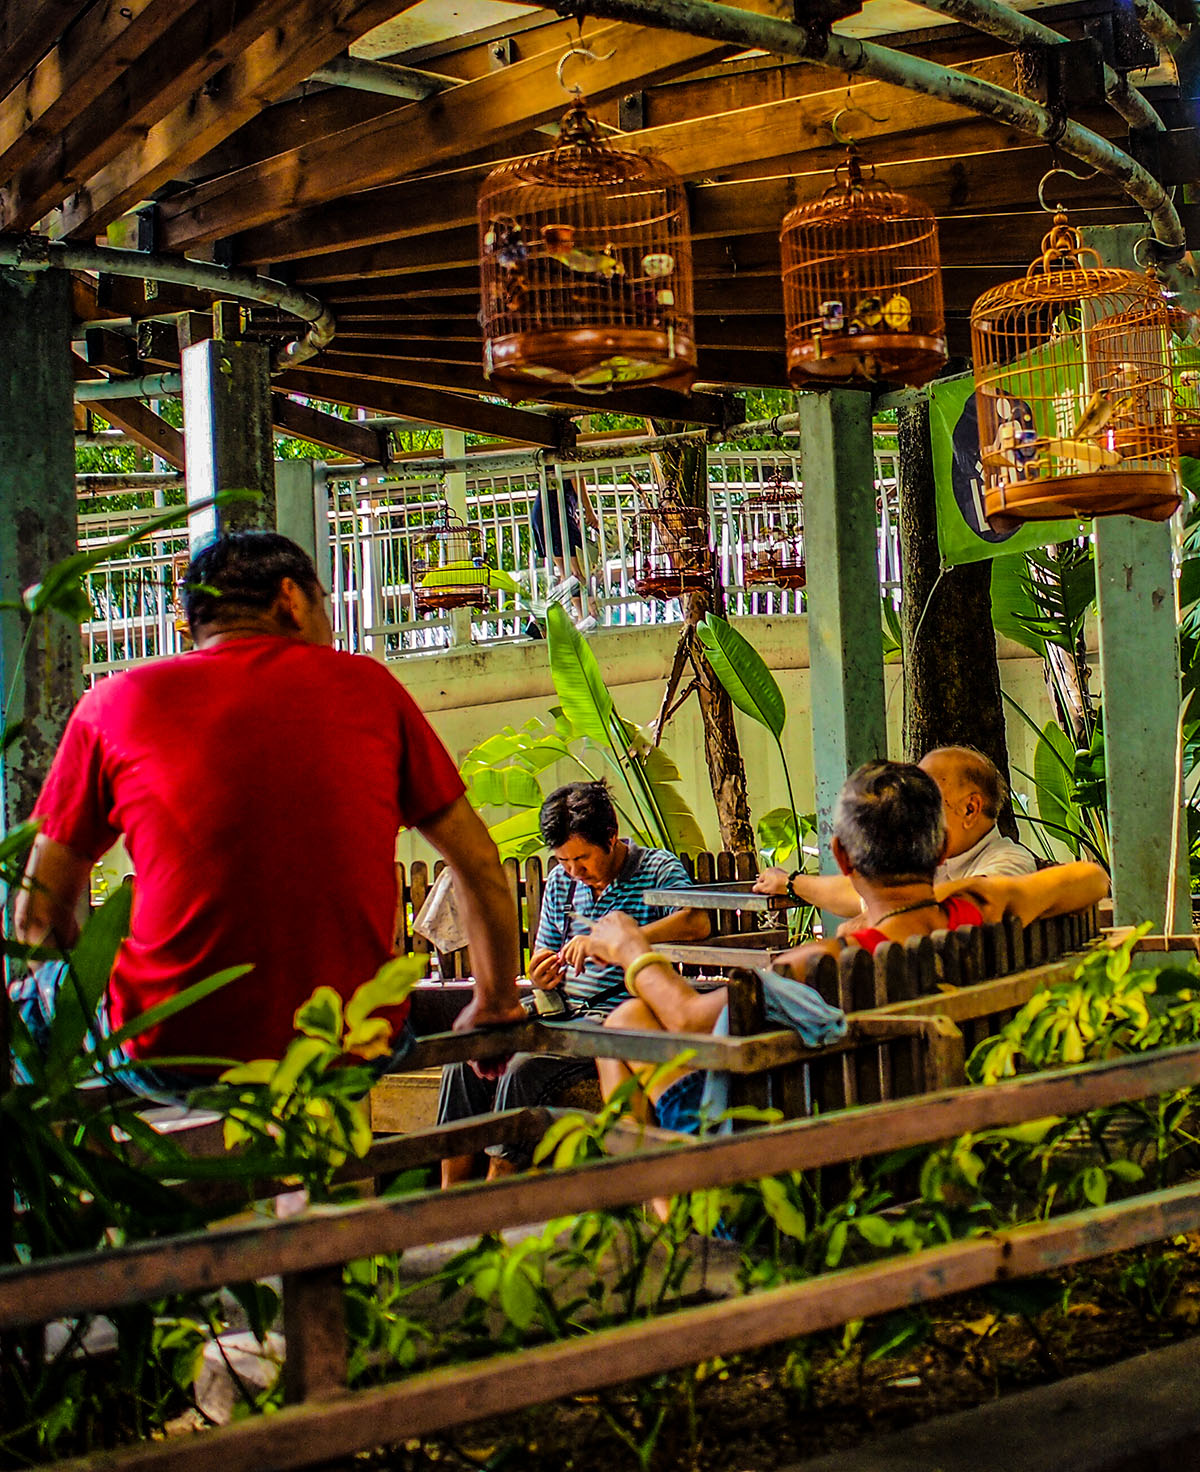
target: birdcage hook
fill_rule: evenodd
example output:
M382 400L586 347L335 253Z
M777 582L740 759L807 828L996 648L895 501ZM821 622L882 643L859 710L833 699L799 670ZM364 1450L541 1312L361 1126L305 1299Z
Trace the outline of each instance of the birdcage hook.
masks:
M1087 174L1080 174L1061 166L1054 166L1043 175L1038 185L1038 195L1039 203L1043 211L1052 215L1063 211L1064 207L1061 203L1054 206L1048 205L1044 193L1045 184L1056 174L1062 174L1079 181L1085 181L1097 177L1099 173L1098 169L1094 170Z
M889 120L888 116L877 117L861 106L855 105L847 105L839 109L834 115L830 122L831 131L836 142L841 145L849 147L854 147L857 141L854 137L841 133L840 120L849 113L856 113L870 121L882 124Z
M612 59L616 54L615 49L601 55L590 48L581 44L569 46L557 65L556 74L560 86L569 96L582 97L582 89L579 85L568 86L564 79L565 66L574 56L590 62L602 62Z

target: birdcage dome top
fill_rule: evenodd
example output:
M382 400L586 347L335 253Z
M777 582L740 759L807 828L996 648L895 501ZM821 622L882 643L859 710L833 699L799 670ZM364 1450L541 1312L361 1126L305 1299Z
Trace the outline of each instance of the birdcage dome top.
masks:
M905 194L896 192L884 181L876 178L873 165L865 175L857 156L851 155L835 172L835 179L817 199L799 203L785 216L783 231L809 225L834 225L849 217L862 224L900 219L935 220L933 212L922 203Z
M1151 276L1123 268L1102 265L1097 252L1082 246L1078 231L1067 225L1065 213L1055 215L1053 229L1043 238L1041 252L1031 263L1024 276L989 288L982 293L973 307L972 320L983 327L986 319L1010 308L1030 304L1068 303L1072 300L1110 298L1118 310L1130 303L1159 303L1165 313L1168 308L1159 285Z
M545 152L505 162L490 172L484 186L485 195L498 188L526 185L563 188L617 188L623 184L646 185L676 184L680 178L670 166L655 158L615 147L601 135L598 123L587 111L584 99L580 97L574 100L561 120L559 140L555 148Z

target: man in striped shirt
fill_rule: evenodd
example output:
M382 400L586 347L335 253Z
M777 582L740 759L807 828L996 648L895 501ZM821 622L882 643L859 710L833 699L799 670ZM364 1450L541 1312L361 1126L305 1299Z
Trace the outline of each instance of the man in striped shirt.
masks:
M617 815L604 782L567 784L548 796L540 812L540 833L559 863L546 882L536 940L530 963L530 981L548 997L566 1002L538 1005L544 1016L602 1024L605 1017L626 997L623 968L602 958L589 939L592 923L617 910L632 916L652 943L703 939L709 932L709 914L697 909L672 910L646 903L645 892L692 883L678 858L666 851L643 848L631 839L619 837ZM592 1061L517 1053L498 1080L484 1079L468 1064L451 1065L444 1069L438 1107L439 1125L490 1111L546 1105L572 1084L595 1072ZM489 1149L489 1179L529 1165L528 1153L515 1146L494 1146ZM443 1161L444 1186L470 1178L474 1158L464 1155Z

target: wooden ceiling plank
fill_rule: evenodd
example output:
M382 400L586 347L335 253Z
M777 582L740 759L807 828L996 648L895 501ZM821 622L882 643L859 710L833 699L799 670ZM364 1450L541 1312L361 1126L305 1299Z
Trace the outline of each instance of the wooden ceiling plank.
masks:
M159 206L162 247L176 251L281 217L294 210L342 198L345 194L391 182L401 173L429 169L553 119L564 111L564 95L556 74L562 48L556 47L531 59L322 140L300 146L253 167L183 192ZM598 52L614 51L611 59L596 62L589 70L589 95L602 98L685 71L702 59L728 49L704 38L648 31L630 24L605 25L588 36L589 44Z
M559 417L534 413L394 381L369 380L327 372L316 372L309 363L303 368L286 372L275 381L278 387L328 401L375 409L385 414L412 419L443 428L458 429L548 448L560 448L565 428Z
M0 101L0 179L9 179L39 150L54 143L65 128L120 78L141 53L152 47L187 11L207 12L211 0L123 0L122 4L95 4L62 33L60 40L27 76Z
M390 438L386 432L373 429L360 423L323 412L311 405L299 403L284 393L274 392L271 396L272 426L291 436L309 441L357 461L387 465L390 461Z
M102 93L49 137L34 138L41 146L16 170L0 169L0 177L8 177L5 209L11 212L6 228L20 229L39 220L95 172L119 156L125 148L144 139L149 128L208 83L291 11L291 0L239 0L236 5L213 7L205 2L180 6L172 26L128 57L117 84Z
M351 244L361 247L392 239L417 238L430 230L459 228L474 220L478 188L488 168L483 167L376 188L327 208L307 208L275 223L244 232L235 241L235 255L243 265L303 258ZM846 89L841 86L731 112L625 134L621 146L649 153L672 165L684 178L707 178L736 164L751 163L764 154L801 160L805 172L833 169L844 155L827 125L845 103ZM1003 128L959 106L923 97L886 83L862 83L852 88L856 120L863 109L866 141L892 148L897 137L910 135L916 148L940 133L970 127L975 138L983 136L994 160ZM965 70L1005 86L1015 80L1010 54L982 59ZM947 151L967 151L948 137Z
M74 237L94 234L171 179L179 168L196 161L277 97L282 96L375 25L407 8L404 0L301 0L287 8L286 18L258 38L215 77L176 106L123 154L90 177L64 207L60 233Z
M52 47L57 36L68 28L87 7L91 0L25 0L15 3L0 5L0 97L5 96L32 71Z

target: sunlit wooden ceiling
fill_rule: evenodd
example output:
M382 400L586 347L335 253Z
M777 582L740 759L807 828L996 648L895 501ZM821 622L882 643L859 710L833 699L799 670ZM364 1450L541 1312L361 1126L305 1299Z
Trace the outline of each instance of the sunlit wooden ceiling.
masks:
M281 407L290 393L544 444L549 438L541 412L486 403L478 323L475 198L481 178L496 160L547 147L566 101L555 68L580 27L532 5L489 0L104 0L24 0L0 11L0 230L130 246L257 270L311 292L334 311L338 330L328 348L276 380ZM746 53L704 38L619 23L584 22L586 42L611 60L572 65L600 117L635 147L659 153L688 180L697 276L697 334L703 391L691 401L655 389L609 395L603 406L705 422L725 412L711 387L784 386L777 230L785 210L825 188L843 151L830 130L836 113L893 185L927 200L939 215L951 348L966 353L969 306L983 288L1023 268L1048 225L1037 199L1037 182L1058 160L1047 146L958 106L874 81L854 81L811 64ZM1071 99L1070 116L1136 152L1167 185L1197 177L1195 134L1168 49L1141 42L1131 6L1104 0L1038 7L1038 17L1072 39L1093 35L1160 112L1167 130L1152 150L1100 96ZM77 311L90 330L80 374L124 376L169 368L211 298L194 291L105 276L77 282ZM1017 89L1018 56L1004 44L901 0L872 0L834 23L840 33L868 36ZM1108 179L1058 176L1049 190L1082 223L1127 223L1141 216ZM125 424L148 444L157 432L136 405ZM279 319L256 310L250 331L281 333ZM1197 215L1180 190L1180 211L1190 235ZM1180 25L1195 19L1190 0L1177 0ZM581 412L598 407L592 396L563 403Z

